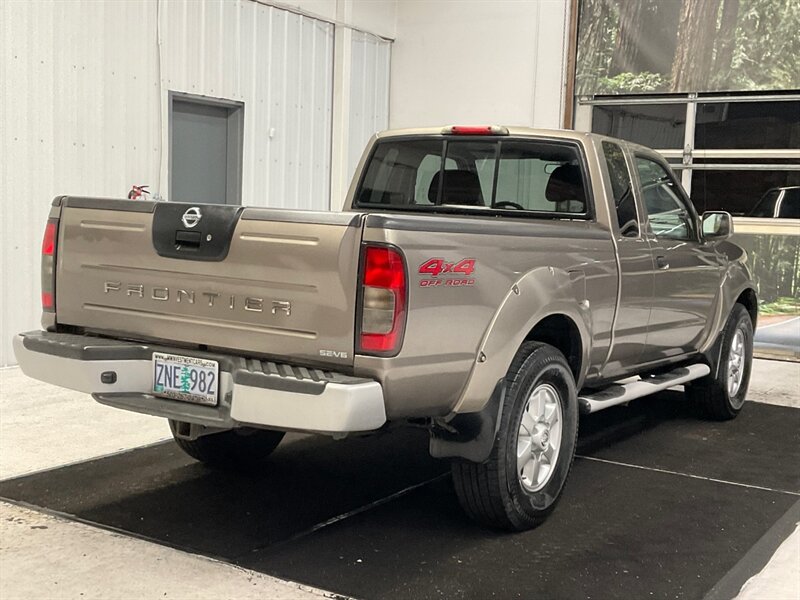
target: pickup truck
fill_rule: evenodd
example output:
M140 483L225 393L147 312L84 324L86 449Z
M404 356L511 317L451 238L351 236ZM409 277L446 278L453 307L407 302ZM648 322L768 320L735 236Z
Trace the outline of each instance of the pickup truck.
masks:
M800 219L800 186L785 187L773 188L764 193L756 205L747 215L749 217L772 218L783 218Z
M275 449L286 431L315 432L339 438L405 424L429 429L431 455L451 460L453 484L465 512L482 524L512 530L531 528L550 515L563 489L573 461L580 413L591 413L682 384L687 395L715 419L733 419L743 406L750 376L757 299L744 251L729 241L731 217L722 211L698 215L663 157L650 149L594 134L494 126L456 126L379 133L367 146L341 212L312 212L201 203L192 204L71 197L54 199L42 246L42 330L18 334L13 343L23 373L43 381L91 394L101 404L169 419L176 443L190 456L216 467L257 466Z

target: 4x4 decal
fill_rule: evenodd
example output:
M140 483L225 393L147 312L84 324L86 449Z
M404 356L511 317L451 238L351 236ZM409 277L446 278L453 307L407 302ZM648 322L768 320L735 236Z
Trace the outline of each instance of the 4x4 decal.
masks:
M475 259L471 258L467 258L451 262L441 258L430 258L421 264L418 270L419 274L423 276L420 280L419 287L436 287L440 286L461 287L474 285L476 280L471 277L475 269ZM439 276L444 274L444 278Z

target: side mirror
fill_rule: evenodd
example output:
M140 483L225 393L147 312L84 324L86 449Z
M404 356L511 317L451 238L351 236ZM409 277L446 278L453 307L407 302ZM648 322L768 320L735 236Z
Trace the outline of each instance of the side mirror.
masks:
M702 214L702 230L703 238L708 241L716 241L723 240L731 236L733 232L733 223L730 213L723 211L709 211Z

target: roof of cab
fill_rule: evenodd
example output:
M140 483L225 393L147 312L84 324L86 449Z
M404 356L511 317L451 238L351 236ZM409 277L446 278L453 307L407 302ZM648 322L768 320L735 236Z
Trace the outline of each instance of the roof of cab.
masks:
M556 129L546 129L512 126L503 126L509 131L508 136L527 137L541 137L560 138L578 140L586 140L587 138L602 137L595 134L572 130ZM443 125L445 126L418 128L397 129L381 131L375 135L378 139L403 136L446 135L452 135L447 130L453 125Z

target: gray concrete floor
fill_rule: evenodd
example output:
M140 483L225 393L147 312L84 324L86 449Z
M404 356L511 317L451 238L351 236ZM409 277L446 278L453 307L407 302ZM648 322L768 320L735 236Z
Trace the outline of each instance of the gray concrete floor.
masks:
M43 597L54 598L320 598L330 594L223 563L0 501L0 599ZM67 391L28 379L17 368L0 369L0 479L62 466L168 439L168 428L165 421L96 405L88 395ZM740 599L800 600L800 532L795 531L779 548L768 565L742 588ZM755 360L749 400L800 408L800 363Z
M0 502L0 597L5 600L42 598L189 599L204 599L215 600L223 598L252 599L317 599L331 596L320 591L200 556L195 555L10 504Z
M95 402L89 395L53 386L28 378L17 368L0 368L0 480L89 459L172 438L166 420L106 407Z
M327 593L206 558L0 501L0 597L4 600L40 598L104 598L135 599L244 598L306 599L328 597ZM27 378L18 368L0 369L0 480L100 457L172 438L165 420L114 409L97 404L88 395L60 388Z
M798 527L780 546L764 569L745 583L737 598L739 600L800 600L800 527Z

